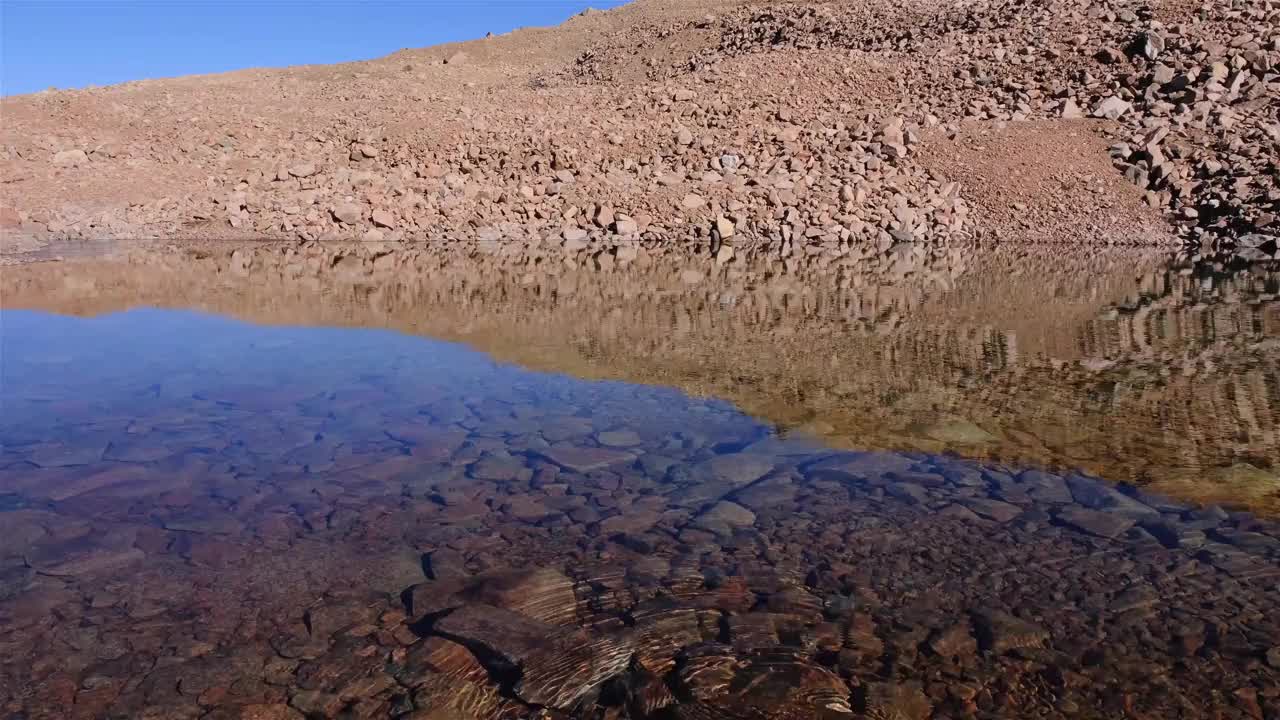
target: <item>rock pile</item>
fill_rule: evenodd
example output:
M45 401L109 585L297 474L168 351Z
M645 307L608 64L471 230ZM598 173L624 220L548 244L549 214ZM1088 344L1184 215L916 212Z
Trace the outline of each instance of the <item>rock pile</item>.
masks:
M719 54L770 51L780 46L923 55L929 60L914 67L912 102L917 116L936 120L1020 121L1038 117L1097 118L1118 122L1110 155L1127 179L1147 192L1147 203L1163 210L1186 240L1206 250L1217 242L1247 249L1263 242L1239 243L1241 235L1276 232L1280 195L1276 169L1280 146L1277 18L1280 14L1274 2L1212 2L1197 8L1102 0L1072 7L1059 3L997 0L959 5L940 3L921 11L919 3L896 14L866 3L850 14L844 6L794 4L742 10L727 19ZM1257 253L1243 253L1248 260L1265 259Z
M562 42L553 54L528 32L484 39L429 65L405 64L414 51L365 64L236 74L217 85L191 78L4 99L7 124L0 137L7 225L16 232L43 237L119 237L422 240L534 265L568 264L610 271L654 255L703 259L709 271L759 256L786 270L819 269L912 246L935 247L993 236L992 212L1017 212L1033 227L1047 214L1062 213L1047 239L1075 243L1152 243L1172 240L1150 209L1159 209L1197 253L1231 249L1250 261L1273 258L1276 203L1276 12L1273 0L1148 7L1115 0L1076 5L1040 0L952 3L824 2L725 5L649 0L613 11L578 17L550 32ZM1040 156L1015 144L984 176L962 178L928 151L962 135L994 138L1025 119L1047 143L1074 122L1099 139L1082 151L1137 187L1093 177L1011 204L1002 184L1017 183L1010 167L1035 166ZM1055 159L1064 178L1082 172L1069 154ZM1002 240L1042 239L1026 232L998 232ZM527 60L515 67L498 60L505 54Z

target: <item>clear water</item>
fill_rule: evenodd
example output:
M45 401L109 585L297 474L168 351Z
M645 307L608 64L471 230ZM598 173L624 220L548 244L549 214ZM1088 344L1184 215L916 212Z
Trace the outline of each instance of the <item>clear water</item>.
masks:
M11 717L157 717L668 718L955 717L1240 716L1276 709L1280 654L1280 527L1247 513L1189 506L1095 477L917 451L849 451L747 414L728 402L663 386L589 380L519 368L462 345L388 330L255 324L212 313L142 308L85 318L6 308L0 315L0 702Z

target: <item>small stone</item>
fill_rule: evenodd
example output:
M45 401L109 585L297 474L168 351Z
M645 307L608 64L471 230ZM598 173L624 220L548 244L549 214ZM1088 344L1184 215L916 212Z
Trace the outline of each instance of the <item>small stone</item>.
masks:
M1050 637L1049 632L1042 627L1000 610L976 612L974 620L981 648L1000 654L1016 649L1041 647Z
M704 205L704 199L700 196L691 192L690 194L685 195L681 202L682 209L690 210L699 208Z
M379 209L374 210L371 217L374 224L380 227L391 229L394 228L394 218L391 213L385 210Z
M1154 60L1164 51L1165 45L1165 38L1156 32L1146 32L1143 47L1143 54L1150 60Z
M467 62L469 56L464 52L458 51L445 58L444 63L448 65L461 65Z
M612 431L604 431L597 433L596 439L602 446L618 448L624 448L639 445L642 441L640 437L635 431L629 430L616 430Z
M1116 537L1132 527L1135 522L1133 518L1111 512L1091 510L1080 508L1066 508L1058 512L1057 518L1061 521L1084 532L1108 539Z
M1114 120L1118 119L1130 111L1132 104L1116 96L1110 96L1099 102L1093 109L1093 116L1103 118Z
M356 224L362 219L362 212L360 207L353 203L342 203L332 208L332 213L335 218L340 221L347 224Z
M959 657L967 657L976 653L978 649L977 640L972 636L968 622L954 625L944 630L935 631L929 641L929 648L937 654L948 658Z
M735 528L748 527L755 523L756 517L755 513L748 509L731 501L720 501L698 517L695 526L709 531L719 535L730 535Z
M616 233L620 235L631 235L637 233L639 229L637 224L634 220L621 218L614 221L613 226Z
M313 176L317 173L317 166L313 163L308 162L295 165L288 169L288 175L298 178L305 178Z
M735 231L735 223L724 216L719 216L715 222L715 227L721 238L726 239L732 237Z
M623 451L604 448L562 446L549 448L538 452L549 461L565 469L583 473L633 459L634 455Z
M259 704L242 706L239 716L240 720L303 720L304 714L285 704Z
M66 168L72 168L87 164L88 160L88 156L83 150L77 149L70 149L58 152L53 157L52 162L55 167Z
M980 516L998 522L1008 522L1022 513L1022 509L1014 505L1000 501L981 498L975 498L962 501L964 506Z
M693 134L686 128L680 128L677 134L676 141L683 146L688 146L692 144L694 140Z
M1074 99L1068 98L1063 103L1061 111L1061 117L1065 119L1078 119L1083 117L1083 112Z

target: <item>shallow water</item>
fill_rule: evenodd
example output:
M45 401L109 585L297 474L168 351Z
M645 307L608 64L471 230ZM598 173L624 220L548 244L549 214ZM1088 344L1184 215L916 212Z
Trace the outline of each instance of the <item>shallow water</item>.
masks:
M96 316L0 310L0 695L14 717L633 717L1262 717L1280 707L1280 525L1250 514L1172 501L1116 479L1197 492L1265 510L1276 447L1276 290L1273 276L1195 274L1136 258L1084 276L986 270L823 292L525 276L307 271L259 254L252 263L168 256L6 271L6 304Z

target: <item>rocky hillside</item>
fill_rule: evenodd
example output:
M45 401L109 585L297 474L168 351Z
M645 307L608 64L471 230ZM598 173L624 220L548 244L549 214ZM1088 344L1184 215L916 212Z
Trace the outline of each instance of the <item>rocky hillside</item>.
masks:
M522 30L471 42L402 52L364 63L251 71L13 97L0 102L0 215L6 250L29 248L53 238L281 239L295 241L350 239L444 243L517 263L612 268L666 255L724 265L753 255L791 270L856 265L891 251L928 258L949 245L982 241L1088 244L1184 244L1197 255L1224 253L1259 262L1278 257L1280 3L1275 0L1108 0L848 1L639 0L610 12L586 12L555 28Z

